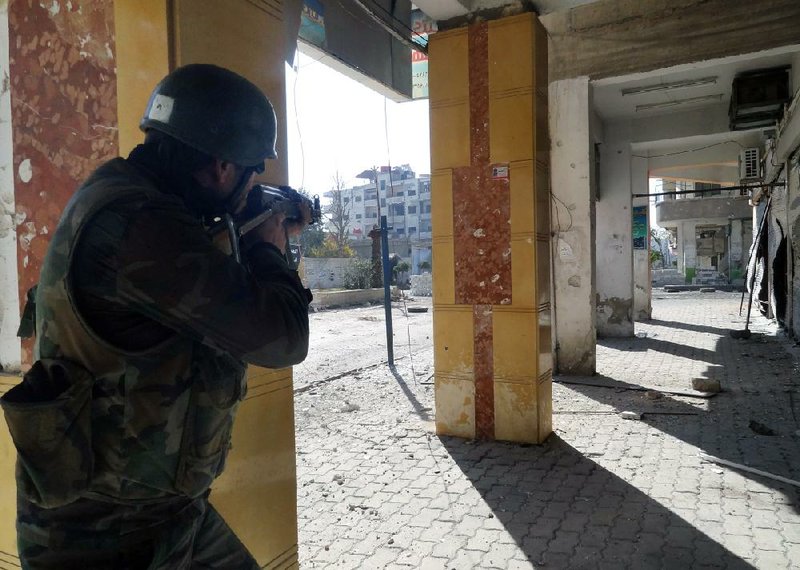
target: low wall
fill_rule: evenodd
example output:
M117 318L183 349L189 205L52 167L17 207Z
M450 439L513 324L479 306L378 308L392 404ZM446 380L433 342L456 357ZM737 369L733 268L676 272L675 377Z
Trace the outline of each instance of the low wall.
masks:
M314 258L304 257L302 262L303 268L303 280L307 287L313 290L336 289L344 287L344 276L349 267L352 262L351 258Z
M341 290L312 290L314 298L310 306L317 308L322 308L334 306L341 306L362 305L368 303L382 302L384 297L384 291L381 287L371 289Z

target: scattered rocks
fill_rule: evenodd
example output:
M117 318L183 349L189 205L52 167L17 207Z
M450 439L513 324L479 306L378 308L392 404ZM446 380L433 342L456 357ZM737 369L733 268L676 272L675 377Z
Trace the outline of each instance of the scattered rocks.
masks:
M333 477L333 481L337 483L339 485L343 485L343 484L345 480L344 476L340 474L335 474Z
M657 400L662 399L664 395L660 392L651 390L647 390L644 395L646 399L653 400Z
M641 414L631 411L624 411L620 413L620 417L623 419L630 420L641 420Z
M693 389L702 392L715 393L719 393L721 390L721 386L719 380L700 377L692 378L692 385Z
M354 412L360 410L360 406L357 405L349 402L345 401L345 403L339 410L339 412L343 413L347 413Z

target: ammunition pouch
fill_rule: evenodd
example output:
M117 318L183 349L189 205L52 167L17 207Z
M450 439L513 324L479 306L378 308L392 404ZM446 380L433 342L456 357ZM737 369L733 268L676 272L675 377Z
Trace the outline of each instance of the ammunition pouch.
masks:
M88 488L92 477L94 462L91 433L91 408L93 377L86 369L71 361L60 359L43 359L36 362L23 378L22 382L3 395L0 401L11 436L18 453L16 472L18 491L26 500L45 508L57 507L76 501Z

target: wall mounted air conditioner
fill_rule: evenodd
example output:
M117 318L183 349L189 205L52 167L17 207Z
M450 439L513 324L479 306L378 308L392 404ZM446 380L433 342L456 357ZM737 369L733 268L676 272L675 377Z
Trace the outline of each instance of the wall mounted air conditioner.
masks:
M756 147L742 149L740 152L739 161L740 174L739 176L740 180L749 180L760 179L760 149Z

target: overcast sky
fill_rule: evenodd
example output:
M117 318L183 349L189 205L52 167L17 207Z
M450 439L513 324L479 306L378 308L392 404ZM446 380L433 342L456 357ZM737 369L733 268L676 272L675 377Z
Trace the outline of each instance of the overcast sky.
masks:
M333 176L338 170L348 185L356 183L355 175L373 166L410 164L417 174L430 173L428 110L428 100L396 103L321 63L299 53L299 72L287 71L287 125L289 149L289 184L294 187L304 187L308 192L321 194L331 188ZM388 122L388 138L385 126Z

